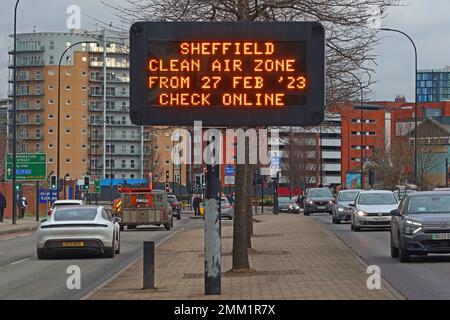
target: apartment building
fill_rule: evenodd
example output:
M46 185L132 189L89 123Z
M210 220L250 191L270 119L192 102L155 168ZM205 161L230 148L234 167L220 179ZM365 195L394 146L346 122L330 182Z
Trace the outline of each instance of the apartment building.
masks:
M440 102L450 100L450 66L446 66L444 69L439 69L417 70L417 98L418 102Z
M58 64L63 52L72 45L78 42L83 42L72 47L62 58L60 77L60 102L61 176L68 174L73 179L80 178L87 173L99 176L104 179L135 179L142 178L144 173L145 143L145 131L142 127L131 124L129 117L129 63L127 39L103 32L74 31L70 33L26 33L17 35L17 90L18 152L43 152L47 154L48 172L56 171L58 132ZM10 85L9 96L12 96L13 75L12 71L14 50L9 48ZM106 42L106 54L104 50L104 38ZM9 133L8 140L13 139Z

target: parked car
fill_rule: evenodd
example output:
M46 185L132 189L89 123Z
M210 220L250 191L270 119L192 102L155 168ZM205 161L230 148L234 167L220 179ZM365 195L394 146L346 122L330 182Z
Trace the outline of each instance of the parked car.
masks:
M450 191L432 191L428 192L419 192L408 194L401 202L398 209L391 211L392 216L390 237L391 257L398 258L402 262L408 262L411 255L444 254L450 253Z
M350 204L353 204L357 196L361 190L357 189L351 189L347 190L341 190L338 194L336 199L336 203L333 205L332 220L333 223L338 224L343 220L346 221L350 221L352 209Z
M354 204L349 204L352 208L351 219L351 229L354 231L359 231L363 228L383 228L385 229L390 228L391 215L391 211L398 208L398 199L392 191L384 190L363 190L365 191L360 191L355 200Z
M299 214L300 212L300 207L298 203L294 200L292 199L290 202L289 207L289 211L290 213L294 213Z
M307 192L304 198L304 215L307 216L314 212L327 212L332 215L332 211L334 203L334 199L330 189L326 188L312 188L307 190Z
M174 195L168 195L167 198L170 205L172 209L172 212L173 216L177 218L177 220L180 220L181 218L181 206L176 196Z
M37 255L38 259L45 259L52 255L63 252L72 251L93 252L111 258L120 253L120 228L119 226L120 218L111 216L103 206L89 206L79 205L77 206L70 206L58 207L48 219L44 219L37 230Z
M231 205L226 197L221 197L220 203L221 207L220 210L221 218L226 218L230 220L232 220L234 215L234 211L232 205Z
M82 200L69 199L65 200L55 200L48 211L48 216L50 216L53 212L56 207L68 206L79 205L84 205L84 201Z
M289 212L291 203L291 199L288 197L278 197L278 211L281 212Z

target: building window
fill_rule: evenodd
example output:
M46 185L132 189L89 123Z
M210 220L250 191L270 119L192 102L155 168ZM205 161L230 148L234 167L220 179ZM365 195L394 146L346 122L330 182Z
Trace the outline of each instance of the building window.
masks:
M50 128L49 130L48 128L48 134L54 134L54 130Z
M71 85L66 85L65 88L66 91L70 91L71 89Z
M87 57L83 56L82 58L82 62L87 62Z
M170 163L170 160L166 160L165 163L167 165L171 164Z
M67 134L71 134L71 129L66 129L65 132Z
M169 151L170 150L170 146L166 145L165 148L166 151Z
M82 149L86 149L86 144L82 144L81 148L82 146Z
M86 163L86 159L84 157L81 162L84 163Z
M71 160L69 159L65 159L65 163L71 163Z
M54 104L54 100L53 99L49 99L48 102L49 105L53 105Z
M67 70L65 74L67 75L65 76L71 76L71 71L69 70Z
M70 120L71 119L71 115L70 114L66 114L65 117L66 120Z
M83 71L82 74L82 76L87 76L87 72L85 71Z
M134 160L130 160L130 168L134 169L135 167L135 161Z
M86 85L82 85L82 90L85 91L87 90L87 86Z
M135 146L131 145L130 148L130 153L133 154L135 153Z
M126 161L124 160L122 160L121 166L122 168L126 168Z
M157 145L155 145L154 148L155 150L159 150L159 146Z
M56 70L48 70L48 75L50 76L54 76L56 74L55 71Z
M54 91L54 87L53 84L49 84L51 85L48 85L48 90L52 91L53 89Z
M54 119L54 115L52 114L48 114L48 119L50 120Z
M84 134L88 133L87 132L86 129L82 129L81 133Z
M71 145L69 144L65 144L65 148L68 149L72 148L71 147Z
M53 163L54 162L53 158L49 158L48 161L48 163Z
M53 144L48 144L48 148L51 149L54 147Z

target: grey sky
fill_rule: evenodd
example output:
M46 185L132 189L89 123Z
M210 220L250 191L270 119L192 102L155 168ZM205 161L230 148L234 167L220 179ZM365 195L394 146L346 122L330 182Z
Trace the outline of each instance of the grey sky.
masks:
M450 63L450 22L448 14L450 10L450 0L409 0L409 5L391 10L388 17L381 24L386 27L397 28L409 34L414 40L418 48L419 60L419 69L441 68ZM376 100L392 100L397 93L406 95L408 100L412 102L414 95L414 59L412 47L408 40L401 35L390 33L384 33L384 38L375 52L379 57L377 63L375 78L379 82L373 86ZM95 22L84 14L109 22L118 23L113 10L101 4L100 0L21 0L18 13L18 32L32 32L36 25L36 31L66 31L67 7L74 4L80 6L82 13L82 28L92 30L96 29ZM0 21L0 97L5 97L7 89L8 59L7 48L12 45L12 39L7 36L13 32L13 13L15 0L1 0ZM116 3L126 2L123 0L115 0Z

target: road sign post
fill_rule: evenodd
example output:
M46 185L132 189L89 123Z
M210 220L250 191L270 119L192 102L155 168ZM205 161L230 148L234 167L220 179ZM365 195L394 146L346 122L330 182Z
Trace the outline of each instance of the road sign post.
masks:
M21 153L16 155L16 179L19 181L44 181L47 179L46 168L47 165L46 160L46 154L42 153ZM6 180L11 181L13 180L12 168L13 166L13 159L12 154L8 154L6 161Z

